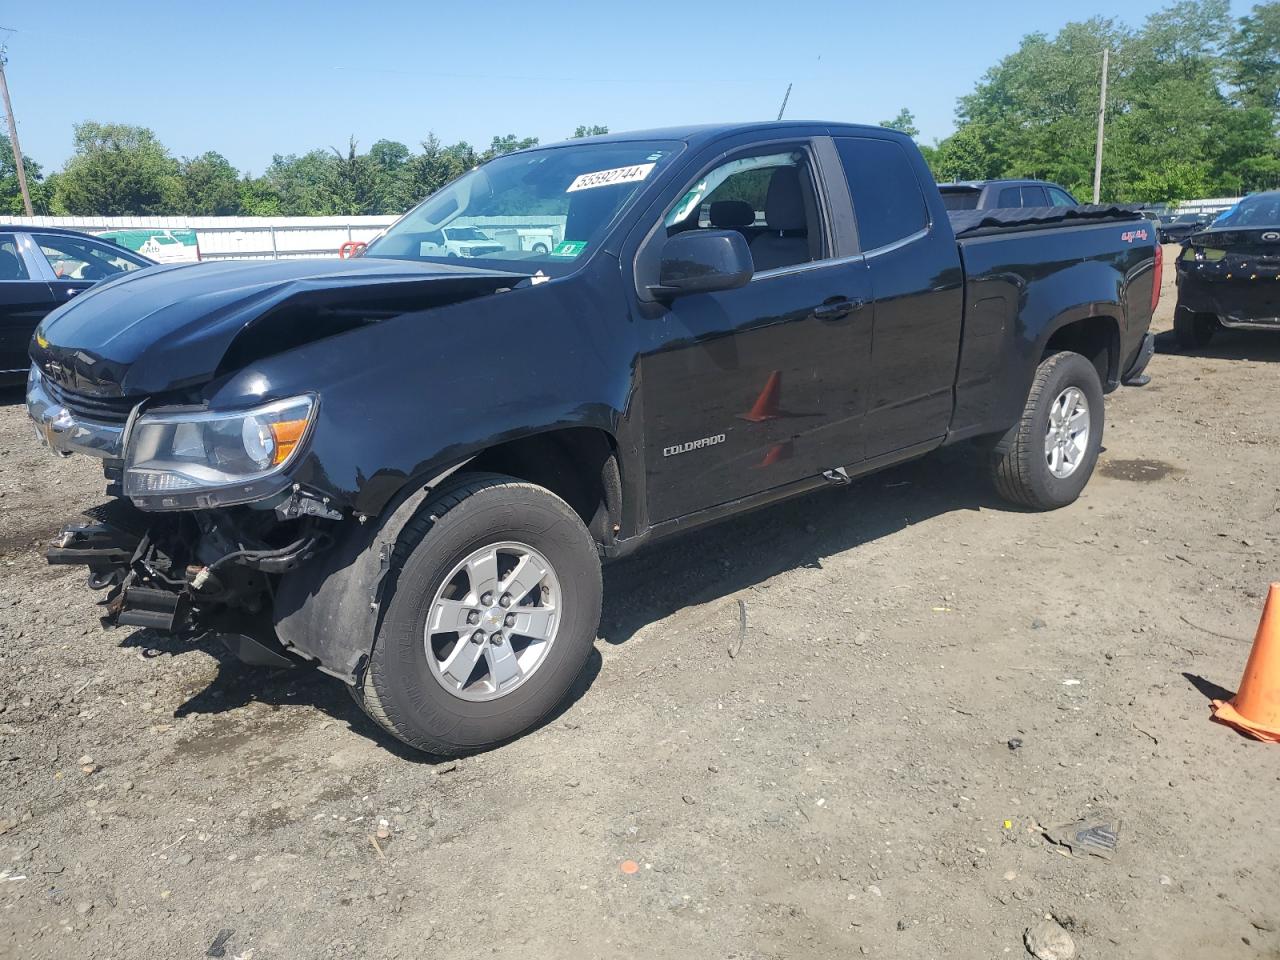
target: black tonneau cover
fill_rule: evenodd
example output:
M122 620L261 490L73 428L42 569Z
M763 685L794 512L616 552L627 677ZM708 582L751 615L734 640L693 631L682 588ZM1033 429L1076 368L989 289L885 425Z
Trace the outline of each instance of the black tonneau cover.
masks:
M1135 208L1113 205L1080 205L1074 206L1007 208L949 211L949 218L957 238L978 236L1008 231L1032 229L1074 222L1126 222L1143 220L1141 213Z

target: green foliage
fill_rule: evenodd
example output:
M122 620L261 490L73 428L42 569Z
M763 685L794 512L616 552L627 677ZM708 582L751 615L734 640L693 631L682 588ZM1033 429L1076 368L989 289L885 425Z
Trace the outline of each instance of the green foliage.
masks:
M904 107L899 112L896 117L891 120L880 121L880 126L901 132L913 138L918 137L920 132L915 123L915 118L912 112Z
M990 69L972 92L958 100L956 132L938 144L929 161L939 180L1003 177L1037 177L1059 182L1081 196L1091 195L1103 49L1111 50L1102 192L1103 201L1136 202L1176 201L1197 196L1237 194L1280 184L1280 142L1276 127L1276 89L1280 79L1280 3L1264 4L1233 25L1227 0L1179 0L1151 17L1136 31L1107 18L1068 23L1052 38L1040 33L1026 36L1017 50Z
M208 151L196 158L185 158L179 163L180 199L180 208L186 215L221 216L238 214L241 207L240 188L237 172L227 159L217 152Z
M178 207L181 201L182 187L178 164L149 128L120 124L104 124L88 121L74 127L75 152L56 181L54 204L72 215L96 215L107 216L165 214Z
M581 138L609 134L609 127L606 125L578 125L573 133L572 138Z
M8 136L0 134L0 214L20 216L26 214L21 194L12 144ZM41 166L24 153L24 170L34 211L37 215L51 213L52 189L43 178Z
M1280 111L1280 1L1255 5L1250 14L1240 20L1238 29L1230 45L1230 59L1229 79L1244 106L1264 108L1274 115Z
M334 161L326 166L322 202L326 208L326 213L340 215L366 215L377 211L379 186L377 165L369 155L359 155L355 138L351 137L345 155L336 148L331 148L334 155Z

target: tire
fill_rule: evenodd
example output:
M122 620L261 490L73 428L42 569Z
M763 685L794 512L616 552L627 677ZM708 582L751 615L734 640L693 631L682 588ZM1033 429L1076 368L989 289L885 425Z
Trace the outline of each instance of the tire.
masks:
M548 247L543 243L539 242L534 244L532 250L535 254L544 255L549 252Z
M1208 346L1220 326L1216 315L1205 313L1198 313L1180 305L1175 308L1174 323L1175 337L1180 348L1184 350L1202 349Z
M1091 476L1101 447L1105 416L1101 381L1094 365L1079 353L1059 352L1046 357L1037 368L1021 419L996 444L992 452L991 468L996 489L1000 496L1016 504L1040 511L1052 510L1068 505L1077 499ZM1072 387L1078 392L1084 401L1088 432L1083 443L1074 444L1071 449L1080 451L1068 476L1058 476L1051 467L1048 446L1051 416Z
M600 563L593 538L571 507L547 489L497 474L473 474L460 476L431 498L407 528L393 555L390 577L394 577L383 623L364 673L352 691L357 702L380 727L410 746L433 755L447 756L487 749L509 740L537 725L565 698L587 662L598 630L602 590ZM455 602L438 596L442 590L456 597L468 575L466 567L452 580L449 573L475 552L492 550L525 547L548 565L555 591L553 635L537 664L507 692L484 691L492 677L450 690L439 670L456 643L471 651L467 636L460 632L437 653L442 633L426 631L437 604ZM485 673L503 648L482 640L476 670ZM504 646L515 657L520 640L513 629ZM501 624L482 619L477 634ZM524 598L548 595L536 585ZM531 610L517 598L512 610ZM530 641L517 656L521 660L534 645ZM501 559L494 560L494 569L501 571Z

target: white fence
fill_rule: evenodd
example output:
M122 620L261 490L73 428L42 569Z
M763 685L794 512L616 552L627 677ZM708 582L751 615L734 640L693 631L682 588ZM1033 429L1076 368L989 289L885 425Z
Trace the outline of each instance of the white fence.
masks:
M395 215L376 216L326 217L39 217L0 216L0 223L69 228L92 234L121 230L195 230L200 259L268 259L336 257L344 242L368 242L397 219ZM467 225L476 226L509 250L549 247L563 239L565 216L508 216L466 218Z
M201 259L260 259L336 257L342 244L348 241L367 242L397 219L394 215L345 217L0 217L0 223L69 228L92 234L109 231L134 229L195 230Z

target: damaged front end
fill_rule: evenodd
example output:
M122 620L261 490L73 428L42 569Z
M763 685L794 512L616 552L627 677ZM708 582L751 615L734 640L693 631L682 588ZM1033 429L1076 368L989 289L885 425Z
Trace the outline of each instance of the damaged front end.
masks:
M114 499L84 512L86 522L66 526L45 554L50 565L86 565L90 589L105 591L103 626L130 626L190 637L215 636L245 662L284 666L299 662L276 641L271 620L272 581L315 556L333 542L323 518L299 515L296 493L269 510L246 507L166 514L144 513L126 499Z

